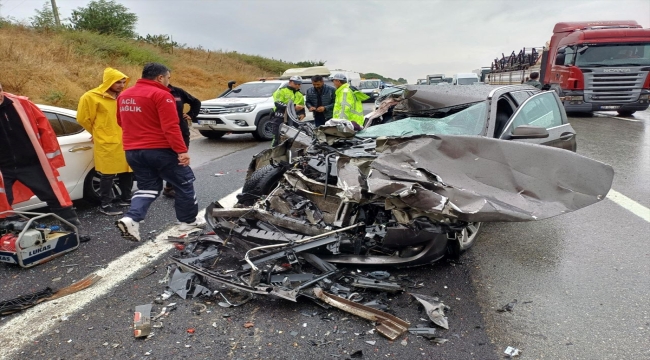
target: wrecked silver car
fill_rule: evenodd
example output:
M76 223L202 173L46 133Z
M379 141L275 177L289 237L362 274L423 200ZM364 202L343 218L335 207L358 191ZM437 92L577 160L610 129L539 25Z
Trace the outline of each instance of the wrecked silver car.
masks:
M437 87L408 85L398 98L386 99L395 103L391 121L356 132L343 121L334 121L315 130L301 124L283 127L283 143L256 155L250 165L243 191L235 208L224 209L216 202L206 211L206 220L216 234L246 251L244 269L255 269L257 264L277 258L294 264L301 253L309 251L328 263L378 265L402 267L426 264L450 255L456 256L474 245L482 222L541 220L580 209L604 199L611 186L614 172L610 166L576 154L575 132L569 123L560 101L555 92L541 92L528 86L507 86ZM288 117L297 122L294 113Z

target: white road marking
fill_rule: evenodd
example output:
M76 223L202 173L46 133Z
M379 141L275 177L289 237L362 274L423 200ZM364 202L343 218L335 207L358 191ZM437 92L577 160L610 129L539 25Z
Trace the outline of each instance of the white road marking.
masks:
M0 359L10 358L24 346L32 342L36 338L48 332L59 322L58 318L62 315L72 315L81 311L87 305L110 292L121 283L145 267L150 265L173 248L173 244L165 240L168 236L178 233L175 226L157 235L155 241L148 241L132 251L123 255L110 263L104 268L95 273L103 278L97 283L89 288L54 301L40 304L17 315L2 325L0 329ZM218 201L225 207L233 206L236 202L236 195L241 192L241 188ZM205 208L199 212L197 219L203 220L205 212ZM116 228L114 233L119 233Z
M607 198L629 211L638 216L645 221L650 222L650 209L642 205L620 193L610 188Z

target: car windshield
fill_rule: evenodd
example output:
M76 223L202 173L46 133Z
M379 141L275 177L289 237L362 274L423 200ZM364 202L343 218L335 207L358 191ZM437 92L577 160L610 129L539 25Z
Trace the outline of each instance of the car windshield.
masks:
M275 91L279 88L280 84L276 83L247 83L238 86L231 92L224 96L224 98L267 98L272 96Z
M575 51L575 66L595 67L604 66L645 66L650 65L650 44L621 44L619 45L590 45L578 46L574 49L567 49L567 58Z
M380 125L372 126L357 133L356 136L363 138L376 138L382 136L396 137L420 135L431 135L435 134L444 135L480 135L485 127L487 105L485 101L471 105L463 110L442 118L416 117L411 117Z
M361 81L359 88L360 89L375 89L379 88L380 84L380 82L378 81Z
M479 81L475 78L458 78L457 82L459 86L460 85L470 85Z

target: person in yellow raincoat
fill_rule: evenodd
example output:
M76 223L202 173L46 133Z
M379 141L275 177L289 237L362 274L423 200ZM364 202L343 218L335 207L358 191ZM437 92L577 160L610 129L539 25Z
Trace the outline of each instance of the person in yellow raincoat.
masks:
M123 213L114 203L116 199L119 206L129 206L133 184L132 170L128 166L122 143L122 129L117 122L117 97L128 84L129 78L118 70L108 67L104 71L102 84L98 87L88 91L80 98L77 113L77 120L92 136L94 147L94 159L95 169L100 175L100 191L101 203L100 212L109 215L119 215ZM117 177L120 191L119 197L117 200L113 188L115 179Z

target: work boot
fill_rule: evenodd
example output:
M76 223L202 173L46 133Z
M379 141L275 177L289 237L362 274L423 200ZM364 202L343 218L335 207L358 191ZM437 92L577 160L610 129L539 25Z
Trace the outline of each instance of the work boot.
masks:
M173 188L174 187L165 187L163 190L162 194L166 197L170 198L174 198L175 196L175 192Z
M123 211L118 209L114 206L111 204L107 204L109 205L102 205L100 208L100 212L106 215L114 216L115 215L119 215L123 214Z
M120 231L123 238L134 241L141 241L139 230L139 223L128 217L124 217L115 222L116 225Z

